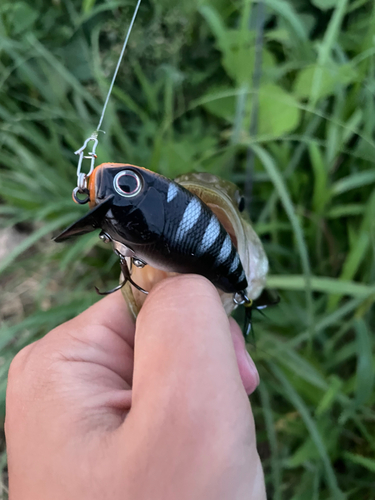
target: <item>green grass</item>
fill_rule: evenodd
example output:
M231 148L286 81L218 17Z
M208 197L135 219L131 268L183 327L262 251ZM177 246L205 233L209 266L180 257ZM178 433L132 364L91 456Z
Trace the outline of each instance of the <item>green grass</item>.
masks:
M375 438L373 329L375 292L375 140L375 63L374 58L375 6L367 0L266 0L266 22L259 92L253 88L256 27L254 2L214 0L183 2L144 0L103 125L107 133L99 136L98 161L124 161L144 166L171 177L190 171L209 171L245 186L248 149L255 155L251 217L267 251L271 266L269 285L279 290L282 300L278 306L255 320L256 349L251 348L263 382L252 400L258 432L259 448L265 468L269 498L298 500L374 498ZM17 351L97 300L93 286L111 287L119 273L117 259L92 234L65 245L55 245L50 237L86 211L70 202L77 158L73 154L95 128L135 3L127 0L65 0L3 1L0 7L0 227L15 226L24 233L26 239L1 262L0 403L2 416L8 365ZM250 117L257 98L259 103L257 135L250 135ZM0 459L5 481L6 453Z

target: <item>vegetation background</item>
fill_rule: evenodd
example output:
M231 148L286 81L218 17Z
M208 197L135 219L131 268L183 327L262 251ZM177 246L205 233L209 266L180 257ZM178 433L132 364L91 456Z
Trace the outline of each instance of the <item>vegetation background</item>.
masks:
M255 321L256 349L249 345L263 380L252 400L270 499L375 499L375 435L373 338L375 287L375 172L374 168L375 82L375 3L367 0L265 0L261 4L250 0L143 0L104 123L105 134L100 134L99 161L125 161L147 167L172 178L188 171L208 171L243 185L252 183L250 210L255 228L262 239L271 264L269 286L278 289L282 298L280 305ZM92 233L72 243L57 245L50 238L87 210L71 202L77 158L73 154L95 128L136 0L2 0L0 7L0 220L3 236L15 229L19 244L1 255L0 406L3 421L7 368L17 351L97 300L93 284L108 288L117 281L119 270L116 257ZM254 73L262 8L265 21L264 45L258 48L258 60L262 59L262 74ZM6 498L6 451L0 457L2 473L2 498Z

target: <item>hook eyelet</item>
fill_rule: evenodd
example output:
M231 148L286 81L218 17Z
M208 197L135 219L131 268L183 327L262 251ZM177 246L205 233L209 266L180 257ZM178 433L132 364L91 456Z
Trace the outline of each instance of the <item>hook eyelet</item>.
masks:
M72 196L74 202L81 205L86 203L89 202L90 199L89 194L89 190L87 189L81 189L78 187L77 187L73 189ZM78 194L84 194L87 196L84 198L80 198L79 199Z

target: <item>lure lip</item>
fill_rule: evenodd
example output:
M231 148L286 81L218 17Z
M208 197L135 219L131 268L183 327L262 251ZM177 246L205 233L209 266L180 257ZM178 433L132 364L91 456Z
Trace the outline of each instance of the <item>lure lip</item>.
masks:
M111 208L114 196L113 194L106 199L97 205L86 214L75 222L69 226L57 236L54 239L55 242L59 243L64 241L72 237L81 235L86 234L95 230L101 228L101 224L103 219L110 208Z

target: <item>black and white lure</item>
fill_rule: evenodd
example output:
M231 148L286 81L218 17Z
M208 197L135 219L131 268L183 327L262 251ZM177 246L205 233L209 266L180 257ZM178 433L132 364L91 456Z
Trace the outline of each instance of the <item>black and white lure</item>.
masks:
M254 304L247 294L248 280L238 252L230 236L211 209L197 196L179 184L147 169L127 164L105 163L95 168L89 178L86 199L89 203L91 210L83 217L63 231L54 241L61 242L73 236L85 234L97 229L101 230L100 237L103 241L111 242L115 253L119 256L124 282L112 291L119 289L128 281L141 292L148 292L132 280L131 271L127 263L127 257L137 267L144 267L147 263L154 268L169 272L202 274L219 289L232 295L234 305L243 305L248 308L250 315L252 307L261 308L267 304L260 303Z

